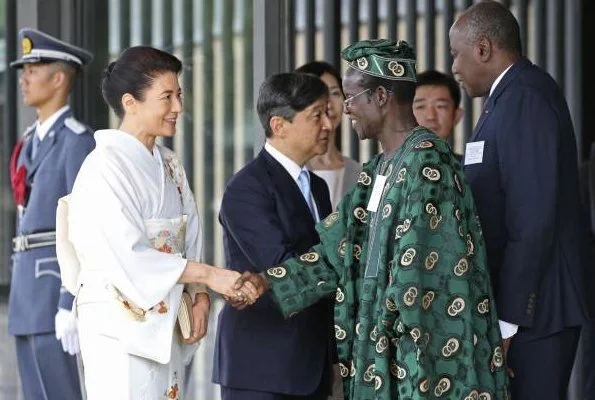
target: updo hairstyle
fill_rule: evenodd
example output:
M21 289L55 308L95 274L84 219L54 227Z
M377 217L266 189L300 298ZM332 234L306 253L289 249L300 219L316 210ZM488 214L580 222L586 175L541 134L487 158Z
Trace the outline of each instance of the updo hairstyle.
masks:
M151 86L156 77L167 72L181 73L182 67L181 61L173 55L149 46L136 46L128 48L121 53L117 60L111 62L105 70L101 85L102 94L105 102L121 120L124 116L124 110L122 104L122 95L128 93L138 100L143 102L145 93Z

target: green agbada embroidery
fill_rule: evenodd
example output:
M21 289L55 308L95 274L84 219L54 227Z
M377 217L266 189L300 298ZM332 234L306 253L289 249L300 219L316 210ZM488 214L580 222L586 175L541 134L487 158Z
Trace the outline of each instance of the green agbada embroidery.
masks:
M484 244L471 193L464 180L462 170L447 144L433 135L415 140L429 131L418 127L409 137L391 161L393 167L406 146L415 141L413 149L403 157L402 165L391 172L395 177L384 193L383 205L378 210L376 229L383 242L374 256L380 258L376 277L365 277L371 212L365 210L371 194L380 155L365 165L357 185L341 202L337 211L317 225L322 242L308 253L269 269L267 275L274 298L287 318L326 296L335 295L335 331L346 399L356 400L431 399L491 400L508 398L508 384L494 299L491 291Z

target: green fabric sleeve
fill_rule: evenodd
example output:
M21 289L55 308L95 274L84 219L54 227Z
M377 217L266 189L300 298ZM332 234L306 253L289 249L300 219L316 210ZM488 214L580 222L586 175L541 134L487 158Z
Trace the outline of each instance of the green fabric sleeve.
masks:
M265 276L268 280L273 298L286 318L304 309L325 297L334 296L337 289L339 277L344 266L343 260L338 254L341 239L344 237L346 229L346 216L348 215L350 192L341 202L338 207L338 211L332 213L319 223L316 228L321 238L321 243L315 246L307 253L284 262L265 271Z
M269 283L273 299L280 309L284 317L288 318L324 298L333 295L337 288L337 275L324 258L324 246L320 244L313 247L311 251L300 256L286 261L284 263L266 270L265 275Z
M501 385L505 386L506 379L502 363L499 333L481 234L472 200L461 171L435 157L438 153L427 152L423 158L413 154L408 166L407 199L398 213L402 227L395 242L394 258L391 264L391 281L386 293L386 306L387 320L392 315L392 336L399 338L395 361L400 368L406 368L414 375L427 378L424 384L436 391L434 395L442 394L442 387L482 385L495 378L502 380ZM465 378L455 384L452 378L463 367L466 371ZM499 371L496 376L492 375L493 368Z

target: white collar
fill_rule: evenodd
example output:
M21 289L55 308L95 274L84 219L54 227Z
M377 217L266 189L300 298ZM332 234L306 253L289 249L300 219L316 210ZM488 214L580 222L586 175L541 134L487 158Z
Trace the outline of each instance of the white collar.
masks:
M301 167L296 163L284 154L278 150L272 145L268 142L269 141L265 142L264 149L277 161L278 161L297 183L298 178L302 170L308 171L306 167ZM310 179L308 172L308 179Z
M492 85L490 91L489 96L491 96L493 92L506 73L512 66L514 64L511 64L498 76Z
M157 145L155 144L151 152L148 152L146 146L142 142L132 135L119 129L103 129L95 132L94 137L96 144L96 148L103 148L112 146L118 148L125 149L128 155L140 158L149 161L154 162L157 154Z
M41 141L43 140L48 133L51 128L61 115L71 108L67 104L55 112L42 123L40 124L38 120L36 123L36 133Z

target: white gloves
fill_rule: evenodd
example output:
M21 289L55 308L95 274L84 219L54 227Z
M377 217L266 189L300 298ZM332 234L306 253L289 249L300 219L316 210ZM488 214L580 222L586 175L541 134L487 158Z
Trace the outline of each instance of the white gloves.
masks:
M64 351L72 355L76 355L80 350L78 334L76 322L76 318L73 316L71 311L61 308L59 308L55 316L55 334L57 339L60 340Z

